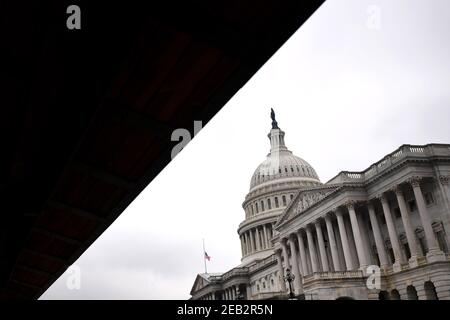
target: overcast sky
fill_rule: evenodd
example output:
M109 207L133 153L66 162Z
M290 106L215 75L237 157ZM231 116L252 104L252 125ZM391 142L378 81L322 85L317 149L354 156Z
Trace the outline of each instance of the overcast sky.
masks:
M270 106L275 109L279 126L286 132L285 140L288 148L311 164L324 183L343 170L359 171L366 168L403 144L450 143L449 121L450 117L450 2L446 0L398 0L394 1L328 0L224 107L196 136L194 140L167 166L111 226L75 263L81 273L80 289L68 289L67 282L70 275L66 272L41 298L49 299L187 299L196 274L204 271L202 237L206 242L206 250L212 258L208 265L209 272L224 272L239 264L241 251L236 228L245 217L241 205L248 190L252 173L269 152Z

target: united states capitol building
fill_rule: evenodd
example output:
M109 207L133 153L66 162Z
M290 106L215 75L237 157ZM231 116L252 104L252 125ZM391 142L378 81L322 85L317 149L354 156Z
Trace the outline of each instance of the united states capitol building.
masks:
M265 160L256 169L251 179L249 191L243 203L245 218L238 228L242 254L241 264L225 273L198 274L191 291L192 299L204 300L265 299L285 299L294 295L299 299L315 300L332 299L387 299L418 300L450 299L450 257L449 253L450 235L450 144L403 145L361 172L342 171L325 184L320 181L314 169L309 163L293 154L286 146L284 140L285 133L279 128L272 110L272 128L269 133L270 151Z

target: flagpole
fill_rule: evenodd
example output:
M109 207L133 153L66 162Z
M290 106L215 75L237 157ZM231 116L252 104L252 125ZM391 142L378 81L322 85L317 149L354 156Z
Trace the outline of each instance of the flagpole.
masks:
M202 239L203 243L203 254L204 262L205 274L207 274L207 270L206 259L205 252L206 254L205 247L204 239Z

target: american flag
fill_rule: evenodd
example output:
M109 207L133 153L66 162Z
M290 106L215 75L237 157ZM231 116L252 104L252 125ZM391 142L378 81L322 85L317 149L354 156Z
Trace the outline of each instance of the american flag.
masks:
M208 255L206 251L204 253L205 260L206 258L209 262L211 258L209 255Z

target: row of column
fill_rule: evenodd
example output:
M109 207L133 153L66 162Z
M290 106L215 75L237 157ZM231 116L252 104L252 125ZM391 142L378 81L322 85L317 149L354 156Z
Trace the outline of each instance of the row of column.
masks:
M356 211L356 202L350 201L344 204L348 212L348 220L343 217L345 212L341 206L324 216L325 226L329 246L325 246L324 230L321 218L280 240L281 248L276 252L278 261L280 275L284 278L284 270L289 267L295 275L294 286L298 293L302 293L302 276L321 271L340 271L364 268L370 264L369 252L370 248L366 230L361 223L359 215ZM382 193L381 195L365 203L368 212L376 247L382 268L389 265L382 234L375 211L374 204L377 200L381 203L382 209L386 222L389 239L392 245L395 260L393 266L395 271L401 270L401 264L405 262L401 253L400 244L386 193ZM432 227L431 221L420 186L420 177L415 177L407 181L412 187L422 225L428 246L427 257L431 258L444 256L441 252ZM394 192L398 203L411 255L410 263L417 265L417 258L419 253L405 199L400 185L388 191ZM289 258L288 251L291 252L291 262ZM284 263L284 269L281 262L283 257ZM283 290L287 289L285 284Z
M236 285L232 285L232 286L225 288L223 291L211 292L201 297L201 300L220 300L218 299L227 300L237 300L238 296L238 286Z
M222 296L223 300L236 300L237 298L237 286L231 286L223 290Z
M263 225L255 227L246 231L240 236L242 256L246 256L253 253L258 251L267 249L271 247L271 243L270 241L273 235L272 230L272 224L263 224Z

